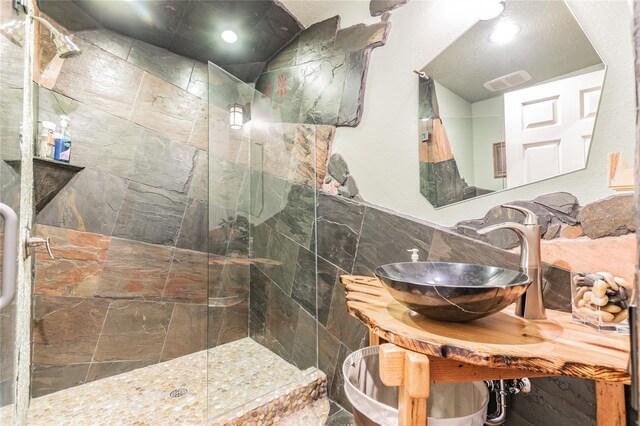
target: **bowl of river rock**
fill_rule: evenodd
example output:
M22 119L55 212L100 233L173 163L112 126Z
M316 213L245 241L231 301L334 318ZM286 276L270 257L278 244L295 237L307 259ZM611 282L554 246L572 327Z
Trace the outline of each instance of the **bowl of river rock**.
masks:
M629 334L628 315L628 306L632 303L634 287L625 279L606 272L599 272L587 274L575 274L572 281L572 311L574 320L600 331Z

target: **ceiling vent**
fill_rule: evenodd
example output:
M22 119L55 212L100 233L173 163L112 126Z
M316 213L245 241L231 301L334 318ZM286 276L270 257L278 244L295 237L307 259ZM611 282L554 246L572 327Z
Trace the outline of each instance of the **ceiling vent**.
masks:
M502 91L507 89L524 83L532 79L532 78L525 70L521 70L500 77L482 84L486 89L492 92Z

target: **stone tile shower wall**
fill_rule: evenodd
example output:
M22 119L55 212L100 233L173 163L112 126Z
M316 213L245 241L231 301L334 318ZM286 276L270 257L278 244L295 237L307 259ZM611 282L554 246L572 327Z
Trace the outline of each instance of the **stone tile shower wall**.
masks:
M385 44L392 25L387 18L368 26L360 24L340 29L340 16L336 16L315 24L306 29L268 63L267 69L261 74L256 82L256 89L274 99L276 103L286 106L286 112L283 116L283 121L294 123L304 123L355 127L359 124L362 114L367 71L370 53L373 49Z
M288 124L275 124L252 136L251 181L253 185L250 210L251 216L252 256L249 324L251 337L301 369L317 366L315 231L316 188L320 185L318 176L323 175L334 132L333 126Z
M32 396L37 396L184 355L207 347L208 253L208 160L207 69L205 65L105 30L93 30L75 34L74 40L84 52L81 56L69 60L52 59L44 70L41 82L39 120L57 121L61 113L71 118L72 150L71 163L85 167L37 216L35 234L52 239L56 258L51 261L42 250L36 256L34 292Z

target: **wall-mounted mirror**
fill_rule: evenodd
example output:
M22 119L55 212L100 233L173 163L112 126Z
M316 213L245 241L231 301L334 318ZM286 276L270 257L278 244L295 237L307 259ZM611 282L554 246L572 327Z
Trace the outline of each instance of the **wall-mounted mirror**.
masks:
M492 19L478 22L423 68L419 82L419 133L420 191L434 207L441 207L489 193L523 185L581 169L586 165L605 75L605 65L565 3L560 1L506 0L503 13Z

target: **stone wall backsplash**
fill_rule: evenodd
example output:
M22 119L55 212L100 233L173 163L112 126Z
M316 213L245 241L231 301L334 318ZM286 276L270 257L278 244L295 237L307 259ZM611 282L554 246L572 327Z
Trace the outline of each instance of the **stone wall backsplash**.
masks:
M309 188L308 196L287 197L294 202L284 207L281 221L290 216L287 211L309 211L294 227L283 227L276 217L253 228L255 260L252 267L250 317L250 332L252 337L303 369L316 359L315 347L316 331L318 344L317 361L319 368L326 374L330 397L344 406L350 406L343 392L342 363L349 353L367 345L367 329L347 312L343 287L339 282L340 275L356 273L370 275L375 267L385 263L409 260L407 248L419 248L421 259L476 262L517 267L518 255L477 242L444 229L379 208ZM545 274L550 280L569 279L569 275L550 267ZM317 280L313 269L317 261ZM313 205L318 216L313 220Z
M621 194L595 201L584 206L580 206L576 197L566 192L558 192L538 196L531 201L515 201L507 203L527 208L536 214L542 227L542 239L549 240L560 238L574 239L583 236L591 239L623 235L633 233L636 229L633 206L633 194ZM482 219L464 220L455 225L454 229L466 235L489 243L497 247L505 249L512 249L518 245L518 240L514 233L509 231L497 231L484 236L478 234L471 230L502 222L509 221L523 222L523 213L497 206L487 212Z
M220 288L248 287L236 265L229 263L225 252L209 258L208 225L208 147L207 66L105 30L90 30L73 36L84 54L68 60L53 59L45 65L39 96L39 120L58 121L61 114L71 119L72 150L70 163L86 167L37 215L35 233L52 239L55 260L38 250L35 264L32 396L38 396L191 353L247 335L247 299L232 306L207 307L210 294ZM208 335L207 317L219 319Z
M544 262L575 273L589 273L603 271L622 277L631 283L634 279L636 256L635 233L636 228L634 216L633 194L618 194L580 206L576 197L566 191L540 195L531 201L515 201L509 204L519 205L534 211L539 218L542 231L541 255ZM466 220L459 223L452 228L458 232L500 248L518 250L518 240L513 232L502 230L493 232L484 236L475 233L473 229L506 221L522 222L524 216L518 212L497 206L488 211L483 219Z
M360 194L355 178L350 174L348 166L343 157L340 154L336 153L330 156L327 169L327 174L323 181L322 190L328 193L335 194L358 201L364 201Z
M420 260L476 263L518 269L518 254L478 241L445 228L372 205L347 199L320 191L317 195L317 218L315 222L317 234L317 315L310 319L308 314L298 318L306 323L316 320L318 329L318 365L327 376L330 397L347 408L349 404L343 392L341 366L347 355L367 344L367 330L359 321L349 315L346 309L344 289L338 280L340 275L349 274L371 275L374 268L382 264L409 260L408 248L419 248ZM532 394L515 396L510 416L511 421L523 424L553 424L544 419L554 418L554 424L581 425L595 425L595 396L593 382L574 378L557 377L545 379L535 379ZM545 304L548 308L571 312L571 269L545 262L543 275ZM636 241L630 234L622 237L600 239L595 241L613 240L607 248L612 256L620 255L629 248L622 240ZM290 260L291 268L303 266L307 252L303 247L299 247ZM290 315L286 320L288 330L295 329L295 320ZM294 287L303 281L295 273L291 280ZM289 303L295 303L295 298L285 299ZM251 314L256 313L252 304Z
M266 71L261 74L256 83L256 89L287 111L283 121L294 123L319 124L354 127L359 124L362 114L367 71L369 59L372 49L385 44L391 27L387 14L381 22L369 25L360 24L340 29L340 17L336 16L312 25L306 29L268 63Z

